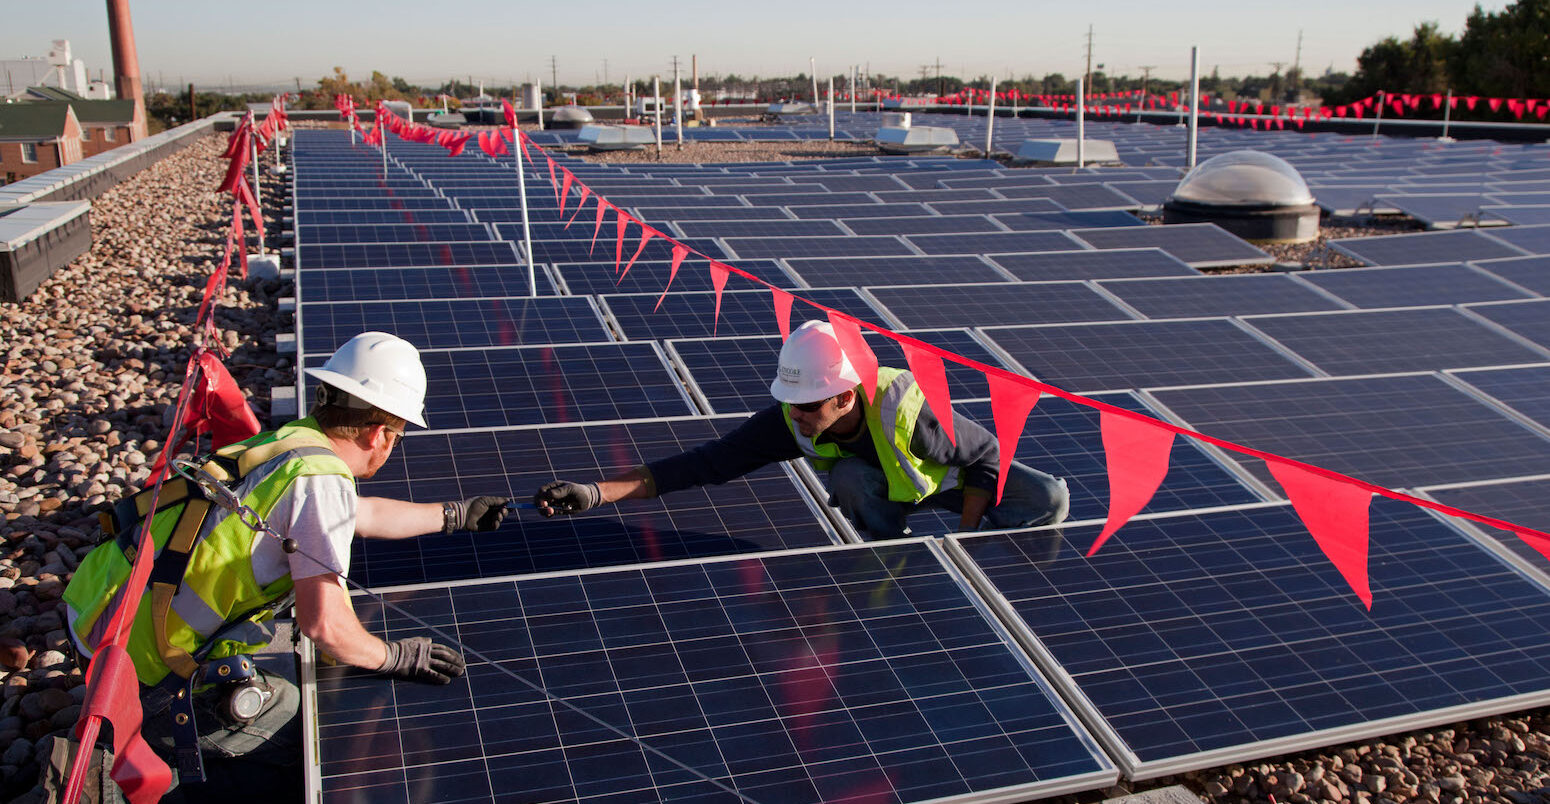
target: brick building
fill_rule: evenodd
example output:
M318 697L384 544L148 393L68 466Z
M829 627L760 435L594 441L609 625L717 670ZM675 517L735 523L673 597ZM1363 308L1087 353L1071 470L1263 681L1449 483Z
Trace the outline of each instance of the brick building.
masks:
M82 125L70 103L45 102L0 104L0 180L9 183L72 163L83 158Z
M26 101L33 104L44 103L66 104L72 106L82 129L81 140L83 156L88 157L139 139L134 132L145 130L144 120L137 118L137 114L144 114L133 100L95 100L87 99L68 91L55 88L29 87Z

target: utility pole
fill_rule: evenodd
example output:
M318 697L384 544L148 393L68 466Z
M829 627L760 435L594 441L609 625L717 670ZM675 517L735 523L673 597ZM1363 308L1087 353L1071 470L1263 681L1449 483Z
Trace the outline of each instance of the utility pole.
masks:
M942 66L939 57L937 57L934 64L936 74L937 92L938 98L944 94L944 88L942 80L941 71Z
M1079 101L1085 106L1085 101L1086 95L1090 90L1092 79L1093 32L1093 27L1090 23L1086 39L1086 65L1084 75L1084 83Z
M1141 97L1143 105L1146 99L1150 73L1156 67L1153 65L1144 65L1139 68L1143 71L1143 83Z
M1302 48L1303 34L1303 30L1299 29L1297 41L1296 54L1293 66L1293 69L1300 74L1300 56Z
M607 85L609 80L608 65L608 61L605 57L602 61L603 65L603 81L604 85Z
M559 86L557 80L557 57L551 54L551 85L558 94L559 90Z
M302 93L301 83L299 77L294 78L298 94Z

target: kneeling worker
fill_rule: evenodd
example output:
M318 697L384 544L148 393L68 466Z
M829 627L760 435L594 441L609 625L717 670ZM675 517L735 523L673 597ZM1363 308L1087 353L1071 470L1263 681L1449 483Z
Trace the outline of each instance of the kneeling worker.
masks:
M770 391L779 403L762 410L727 435L682 454L637 467L621 475L593 483L554 481L543 486L535 496L535 505L544 516L575 513L624 499L648 498L687 488L727 482L771 463L806 457L819 470L827 470L831 501L870 539L898 538L907 534L906 516L919 504L940 507L960 514L959 531L978 530L983 519L994 528L1015 528L1060 523L1068 513L1069 499L1065 481L1013 462L1000 504L993 506L999 474L999 448L994 436L977 423L955 412L953 422L956 445L947 436L909 371L879 367L875 400L868 404L860 386L861 379L844 354L829 323L809 320L790 336L781 349L778 372Z
M266 621L294 595L295 619L301 631L338 662L408 680L445 684L465 672L460 653L421 636L385 642L367 631L356 616L342 579L348 572L351 537L396 539L463 529L484 531L500 525L508 498L489 496L439 504L357 496L356 478L371 478L387 460L409 422L422 427L426 376L415 347L387 333L366 332L342 345L321 369L306 370L320 385L310 416L221 449L202 466L287 540L283 542L250 527L239 517L206 501L197 486L175 476L165 483L151 530L159 553L126 646L142 686L146 739L187 778L202 753L208 782L176 791L183 800L301 800L299 693L286 679L256 670L249 656L273 638ZM104 521L111 539L85 557L65 592L71 635L81 656L90 657L122 596L150 492L122 501Z

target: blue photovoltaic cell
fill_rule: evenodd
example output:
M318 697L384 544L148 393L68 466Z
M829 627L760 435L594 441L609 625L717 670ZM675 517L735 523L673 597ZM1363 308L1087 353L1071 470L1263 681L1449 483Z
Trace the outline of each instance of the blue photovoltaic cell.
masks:
M717 207L701 206L653 206L651 207L636 207L632 210L636 217L650 223L657 224L671 222L698 220L727 221L732 220L791 220L780 207L721 206Z
M1071 503L1068 521L1105 519L1110 501L1108 472L1098 410L1045 395L1029 416L1018 443L1016 461L1066 480ZM1167 477L1147 505L1146 512L1172 511L1256 502L1261 499L1224 467L1209 458L1188 439L1177 439L1171 454ZM915 534L943 534L961 530L960 515L943 508L921 505L910 514L909 525ZM993 417L989 401L956 402L956 409L994 434ZM1130 393L1099 394L1092 398L1115 406L1155 416Z
M1331 247L1370 265L1406 265L1455 261L1468 261L1523 256L1524 252L1493 239L1474 229L1461 229L1435 232L1342 239L1327 241Z
M626 338L632 340L708 337L714 335L747 335L778 334L780 330L776 324L771 290L724 291L721 296L719 324L713 322L716 306L715 294L711 292L668 293L657 310L658 294L620 294L601 297ZM883 318L852 288L836 289L803 289L793 292L797 298L791 309L790 322L793 330L808 318L825 319L824 312L799 300L806 299L874 323L885 324Z
M987 189L927 189L923 188L905 191L881 191L874 194L878 200L886 204L903 203L920 203L989 201L1004 202ZM1039 209L1054 210L1060 208L1052 202L1043 202L1024 200L1019 203Z
M1026 187L997 187L995 192L1005 197L1018 199L1041 198L1054 202L1069 210L1134 209L1137 205L1135 201L1105 186L1096 184L1080 185L1059 185L1051 184Z
M778 179L769 179L759 183L751 183L724 185L705 185L712 194L725 196L742 195L746 196L789 193L828 193L827 188L814 184L804 177L799 179L800 183L795 184Z
M737 238L727 238L722 241L739 258L776 258L916 255L900 238L892 236L836 236L832 237Z
M1550 256L1535 256L1494 260L1475 261L1471 264L1542 296L1550 295Z
M1425 489L1428 495L1447 505L1544 532L1550 532L1550 477L1450 488ZM1522 559L1545 573L1550 573L1550 560L1516 534L1477 523L1470 524Z
M1051 230L1144 225L1142 221L1129 213L1121 210L1105 211L996 214L995 219L1008 228L1017 231Z
M1433 375L1322 380L1165 390L1151 392L1166 406L1197 431L1394 488L1462 482L1468 480L1523 476L1550 472L1550 442ZM1267 483L1273 482L1260 461L1243 457L1244 465Z
M387 199L392 200L437 197L437 191L431 187L409 185L408 186L372 187L318 187L301 191L301 196L312 200L345 198L369 200L374 199Z
M318 671L319 752L325 802L493 801L560 802L733 800L685 765L757 802L1023 800L1110 785L1117 776L1094 743L965 588L926 545L915 541L805 553L393 592L392 600L456 635L471 649L468 674L444 687L416 686L341 667ZM362 597L355 602L368 629L388 640L425 632L425 627ZM508 672L565 699L574 709L556 704ZM672 760L651 753L599 723L621 729Z
M471 241L492 239L490 230L485 225L470 223L426 223L394 224L305 225L296 227L295 236L299 244L343 244Z
M811 286L954 283L1007 281L1005 277L979 257L966 255L917 256L889 257L835 257L786 260L787 265Z
M676 224L686 237L708 238L723 237L748 238L772 238L830 236L841 236L848 234L832 221L820 220L733 220L707 221L684 221Z
M932 216L934 214L922 204L915 203L859 204L796 206L786 208L799 219L834 219L914 217Z
M604 231L593 245L589 234L574 239L532 240L533 257L536 262L560 263L611 260L620 252L617 234L605 223ZM639 256L639 260L670 260L673 244L664 238L653 236ZM712 241L681 239L681 243L712 258L722 259L728 256ZM641 246L639 230L633 227L625 233L622 250L621 264L630 260ZM516 235L518 249L525 246ZM511 231L502 225L503 232L510 235Z
M1194 267L1269 263L1275 261L1268 254L1212 224L1178 224L1162 226L1118 227L1080 230L1070 232L1075 238L1098 249L1127 248L1160 248Z
M1545 348L1550 348L1550 301L1541 301L1476 305L1466 308L1473 313L1489 320Z
M788 188L789 192L774 194L763 194L743 196L750 205L759 206L783 206L844 205L874 203L879 200L868 193L858 192L816 192L821 188L810 187L806 188Z
M1427 308L1419 309L1378 310L1319 315L1253 317L1245 321L1330 375L1355 375L1539 362L1550 355L1531 349L1449 308Z
M1550 225L1534 225L1530 226L1520 226L1498 227L1489 230L1489 236L1504 242L1530 254L1541 255L1550 254Z
M367 301L523 296L529 296L528 268L521 265L492 265L494 266L319 270L303 271L298 278L296 290L297 298L304 302ZM551 281L542 270L536 270L535 277L539 295L548 295L554 292Z
M1081 246L1060 231L1029 231L1021 232L978 234L951 234L910 236L905 239L926 254L979 254L1064 251Z
M972 214L981 215L1032 212L1055 212L1064 211L1060 205L1046 198L1021 198L1019 199L1008 199L953 201L926 201L928 206L942 215Z
M662 498L625 501L582 514L546 519L531 512L513 512L496 532L464 532L405 540L356 540L349 576L371 586L445 581L833 544L830 527L816 514L805 495L781 467L769 466L723 485L684 490ZM408 435L376 476L361 483L361 493L424 502L495 493L529 501L541 485L557 478L589 483L690 449L732 430L744 417L729 417Z
M1101 286L1147 317L1157 319L1320 311L1343 309L1339 303L1283 274L1236 274L1223 276L1103 281Z
M1310 372L1248 332L1223 319L1181 321L1147 321L1112 324L987 328L983 332L1034 376L1057 387L1080 393L1105 390L1311 377Z
M395 211L441 209L452 209L452 201L438 197L392 198L379 197L363 198L320 198L308 196L298 196L293 201L293 206L298 212L336 210L388 210Z
M891 234L902 235L937 233L974 233L1005 232L988 217L973 215L954 215L949 216L921 216L890 218L876 217L843 219L838 221L856 234L863 235Z
M1527 294L1512 288L1487 275L1460 263L1385 268L1351 269L1301 272L1298 277L1358 307L1369 308L1453 304L1526 298Z
M556 263L554 268L573 295L646 292L660 293L666 288L672 261L653 260L648 261L643 258L634 263L629 272L618 276L613 262ZM691 256L682 263L672 281L670 292L691 291L708 291L713 289L707 260ZM779 287L797 287L796 283L772 260L738 260L736 267Z
M1488 205L1480 208L1484 221L1490 221L1494 219L1504 220L1511 224L1528 226L1550 224L1550 205L1541 205L1517 207Z
M679 340L670 342L679 360L715 413L755 412L775 403L768 390L776 373L781 342L778 336ZM1000 360L964 330L905 330L904 334L954 353L988 365L1004 367ZM950 394L955 399L986 397L989 392L983 371L944 359ZM902 348L893 340L865 331L867 344L873 349L880 365L900 369L909 369Z
M429 384L424 406L426 420L432 430L560 424L689 415L698 412L687 402L678 379L651 343L609 343L605 344L431 351L421 353ZM326 358L321 354L308 357L308 367L320 367ZM312 398L305 391L300 398Z
M336 224L411 224L434 223L464 223L470 220L468 213L462 210L447 209L397 210L298 210L294 216L297 227Z
M1546 428L1550 428L1550 394L1545 393L1550 387L1550 367L1533 367L1509 368L1458 372L1453 376L1464 381Z
M505 265L519 262L512 244L503 241L473 242L407 243L350 245L299 245L296 249L296 267L302 270L337 268L367 268L439 266Z
M1051 550L1048 533L964 536L957 540L1127 748L1122 766L1169 762L1176 772L1322 745L1318 732L1345 727L1341 740L1388 734L1387 718L1411 716L1417 726L1455 721L1458 715L1425 713L1473 703L1492 713L1522 708L1513 695L1543 697L1550 666L1550 596L1485 551L1414 506L1379 498L1372 503L1369 569L1374 602L1367 612L1289 505L1131 521L1093 559L1081 555L1100 528L1067 527L1067 541Z
M338 346L362 331L384 331L392 333L423 349L601 342L612 339L588 297L548 297L376 302L342 302L298 306L300 354L331 354Z
M1130 320L1131 316L1085 285L1074 282L1050 283L1004 283L1000 285L946 285L911 287L869 287L868 291L883 304L894 317L910 328L940 328L1091 321Z
M1042 281L1174 276L1199 276L1201 273L1162 249L1138 249L1086 250L1022 254L991 255L988 259L1024 281Z

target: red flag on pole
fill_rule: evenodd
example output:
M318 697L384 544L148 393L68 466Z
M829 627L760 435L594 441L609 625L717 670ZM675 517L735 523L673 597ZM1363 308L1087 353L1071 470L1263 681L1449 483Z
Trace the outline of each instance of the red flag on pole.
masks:
M869 403L875 400L878 371L878 362L876 356L866 342L860 331L856 320L842 313L830 311L827 316L842 350L862 380L862 386Z
M1000 450L1000 470L997 483L997 505L1001 501L1007 475L1016 453L1019 440L1028 416L1039 400L1040 391L1008 378L997 372L986 372L991 399L992 415Z
M942 359L934 353L906 342L900 342L909 368L931 409L936 416L951 443L956 444L950 392Z
M1088 557L1094 555L1113 534L1147 505L1167 474L1174 435L1172 431L1147 421L1103 410L1100 415L1100 426L1106 459L1110 491L1110 507L1104 528L1087 552Z
M1321 549L1370 611L1373 605L1368 576L1368 549L1370 492L1356 485L1305 470L1297 466L1279 461L1267 461L1267 467L1286 492L1295 510Z

